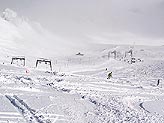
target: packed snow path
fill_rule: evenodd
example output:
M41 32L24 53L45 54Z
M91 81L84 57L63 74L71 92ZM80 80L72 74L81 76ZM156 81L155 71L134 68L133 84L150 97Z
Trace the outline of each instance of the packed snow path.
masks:
M34 122L39 123L50 123L50 121L46 120L43 119L45 118L41 115L38 116L35 114L35 110L31 109L24 101L20 99L15 95L13 96L5 95L8 100L12 103L12 105L16 107L20 113L21 113L28 123L36 123Z
M77 94L73 94L64 93L62 92L47 86L46 79L45 77L55 77L53 81L62 81L57 77L59 76L55 76L50 73L46 73L43 71L33 71L33 75L27 75L24 68L17 69L11 66L10 65L10 69L11 70L7 69L9 66L3 66L4 68L7 67L7 68L3 70L0 74L1 83L0 88L0 97L3 99L1 103L0 110L0 122L23 123L27 122L30 123L50 123L48 122L57 123L80 123L89 122L92 116L90 116L94 111L94 106L91 102L80 99L82 98ZM9 118L8 114L14 118Z
M110 123L114 122L141 123L145 123L149 122L153 123L159 123L164 122L164 114L163 109L157 105L163 106L164 90L162 86L157 86L150 84L154 82L154 78L144 79L138 78L137 76L133 76L133 71L130 71L132 75L128 75L128 73L121 68L122 72L118 71L117 73L115 70L115 75L109 80L106 79L107 72L103 69L80 71L65 73L58 73L54 75L54 73L30 69L30 73L26 73L26 68L15 67L6 65L1 65L2 71L1 69L0 76L1 82L0 89L1 97L7 96L6 101L5 98L2 106L1 104L1 112L0 116L14 112L12 116L14 119L7 119L7 122L21 123L28 122L44 122L67 123ZM4 122L6 117L0 117L0 121ZM155 110L151 107L156 107ZM20 114L19 116L18 111Z

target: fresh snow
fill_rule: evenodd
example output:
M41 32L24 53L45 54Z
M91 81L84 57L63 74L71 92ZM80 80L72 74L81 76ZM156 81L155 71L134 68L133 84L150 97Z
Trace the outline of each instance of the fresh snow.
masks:
M54 36L45 30L40 25L20 17L16 13L7 8L0 18L0 44L0 54L1 52L0 62L0 123L81 123L163 123L164 121L164 72L164 46L139 46L119 45L97 44L91 44L86 47L76 50L70 52L64 53L65 46L60 42L60 38ZM43 65L43 68L35 68L35 64L38 57L42 57L51 58L53 69L51 72L48 67ZM12 56L26 56L26 66L22 66L15 64L10 65ZM124 58L124 53L132 48L134 57L142 60L132 64L127 62L130 57ZM115 50L119 53L118 57L115 60L112 55L109 57L108 53ZM59 39L55 45L57 46L51 46L52 40L49 39ZM107 79L108 72L113 72L113 75L111 79ZM75 55L79 52L85 55ZM157 85L158 79L160 82L158 86Z

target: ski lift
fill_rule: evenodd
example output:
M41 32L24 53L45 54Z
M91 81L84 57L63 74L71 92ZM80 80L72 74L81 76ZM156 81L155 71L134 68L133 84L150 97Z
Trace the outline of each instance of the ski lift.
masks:
M133 50L131 48L130 50L125 52L125 57L127 57L127 53L128 55L129 53L131 58L133 55Z
M111 54L112 56L112 53L115 60L117 56L117 51L115 50L111 52L108 52L108 58L109 58Z
M38 67L38 63L41 64L42 63L46 63L44 64L49 65L51 72L52 70L52 65L51 60L47 59L42 58L38 59L37 58L36 65L36 69Z
M12 61L11 61L11 64L15 64L15 61L17 65L22 65L25 66L25 57L24 56L19 56L19 57L12 57ZM20 63L20 64L19 64ZM22 63L22 64L21 64Z

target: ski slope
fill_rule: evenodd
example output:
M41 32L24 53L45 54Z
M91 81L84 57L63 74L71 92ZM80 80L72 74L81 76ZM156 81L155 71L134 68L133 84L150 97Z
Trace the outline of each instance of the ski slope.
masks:
M51 122L80 123L91 122L95 123L106 122L122 122L137 123L144 122L142 123L151 122L163 122L163 118L164 114L162 106L163 104L163 91L164 93L163 84L163 58L159 57L154 57L150 60L151 57L142 57L145 61L132 64L112 58L104 57L104 52L100 52L98 55L70 56L66 58L59 58L56 63L54 60L53 68L55 72L49 72L46 70L40 70L36 68L27 67L22 67L15 65L5 64L0 66L1 70L1 83L0 90L2 102L0 114L0 119L3 123L7 120L14 123L21 122ZM113 72L113 76L111 79L107 79L107 74L111 71ZM160 79L160 85L157 87L157 80ZM145 46L145 50L150 47ZM29 73L26 73L26 69L28 69ZM24 112L20 111L21 108ZM12 118L9 118L11 114ZM13 104L12 99L15 103ZM152 51L154 55L153 48Z
M0 100L0 123L164 123L164 111L163 107L164 103L164 46L139 46L121 45L99 44L91 44L85 47L78 49L71 50L71 51L64 46L61 40L50 33L37 24L25 19L20 18L16 13L9 9L7 9L2 17L0 17L0 43ZM41 69L35 68L35 63L38 57L50 58L52 62L53 70L51 72L46 65ZM10 65L12 56L26 56L26 66L19 66L17 63ZM127 62L130 58L128 55L125 59L125 53L131 49L133 49L133 57L142 60L132 64ZM116 49L118 55L115 60L113 55L108 54ZM108 72L112 72L113 74L111 79L107 79ZM57 42L55 46L51 43L56 39ZM76 55L79 52L85 55ZM158 80L160 81L159 85L157 85ZM66 50L67 53L63 52Z

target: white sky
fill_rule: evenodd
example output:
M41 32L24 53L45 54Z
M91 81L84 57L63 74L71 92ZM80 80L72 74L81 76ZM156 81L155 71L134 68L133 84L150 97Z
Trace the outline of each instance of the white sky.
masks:
M10 8L16 11L19 15L27 17L32 20L41 23L45 28L62 37L69 41L77 42L84 42L109 43L133 44L135 41L135 44L158 45L163 45L164 43L164 0L0 0L0 11L6 8Z

